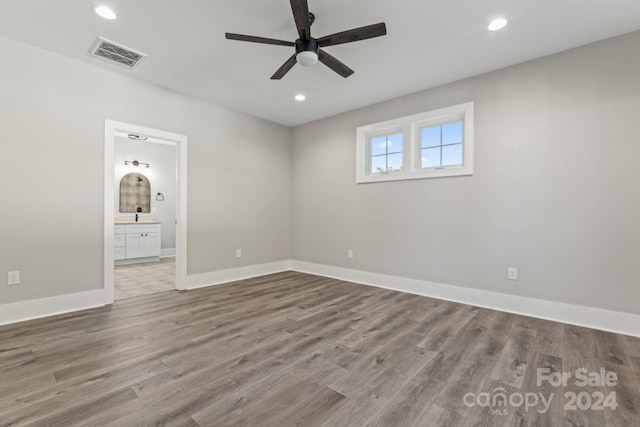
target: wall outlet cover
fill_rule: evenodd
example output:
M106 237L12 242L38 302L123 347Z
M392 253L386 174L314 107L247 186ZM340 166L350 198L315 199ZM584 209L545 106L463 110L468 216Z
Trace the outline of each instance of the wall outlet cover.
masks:
M9 286L18 285L20 284L20 271L10 271L12 272L8 272L8 284Z

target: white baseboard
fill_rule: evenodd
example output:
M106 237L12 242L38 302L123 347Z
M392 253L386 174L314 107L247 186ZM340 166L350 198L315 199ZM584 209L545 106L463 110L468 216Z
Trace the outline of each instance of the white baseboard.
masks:
M71 294L6 304L0 304L0 325L15 323L45 317L104 306L106 298L104 289L82 292ZM289 260L249 266L196 275L187 276L187 289L192 289L245 279L279 272L291 270L291 264Z
M161 253L160 257L169 257L176 256L176 248L168 248L166 249L161 249Z
M617 333L640 337L640 315L537 299L424 281L361 271L293 260L290 268L295 271L323 276L393 290L502 311Z
M186 289L193 289L221 284L249 278L291 270L291 261L289 260L275 262L248 266L194 275L187 276Z
M195 275L187 276L186 289L193 289L215 285L291 270L404 292L507 312L617 333L640 337L640 315L505 294L406 278L293 260L286 260L276 262L242 267ZM105 300L104 289L0 305L0 325L13 323L103 306Z
M155 257L135 258L129 259L115 260L114 262L114 266L122 266L138 264L144 263L159 262L161 258L157 256Z
M99 290L89 291L57 296L38 299L0 305L0 325L2 325L19 322L92 308L100 307L104 306L105 297L103 288Z

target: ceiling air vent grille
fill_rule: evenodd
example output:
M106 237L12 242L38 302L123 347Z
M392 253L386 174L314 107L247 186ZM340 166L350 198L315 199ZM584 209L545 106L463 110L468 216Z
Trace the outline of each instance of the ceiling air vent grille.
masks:
M117 43L113 42L102 37L98 37L97 41L92 48L91 53L96 56L125 66L129 68L135 68L147 55Z

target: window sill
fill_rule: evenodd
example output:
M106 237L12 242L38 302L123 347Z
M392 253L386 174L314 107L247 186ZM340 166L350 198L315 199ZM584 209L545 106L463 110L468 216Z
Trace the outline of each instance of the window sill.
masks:
M448 167L440 169L415 170L410 172L398 173L393 173L378 175L370 175L357 177L356 184L391 181L398 181L422 179L428 179L449 177L462 176L469 176L473 175L473 169L470 167L459 166L457 167Z

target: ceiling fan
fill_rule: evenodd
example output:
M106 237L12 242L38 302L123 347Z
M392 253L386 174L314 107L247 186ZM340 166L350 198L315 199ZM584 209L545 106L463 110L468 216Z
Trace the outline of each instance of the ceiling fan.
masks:
M297 63L306 66L315 65L318 60L343 77L348 77L355 72L337 59L320 48L341 44L353 42L386 35L386 28L385 23L380 23L344 31L316 39L311 36L310 28L315 20L314 14L309 12L307 0L290 0L291 6L299 37L295 42L231 33L226 33L226 39L250 42L295 47L295 54L288 59L274 74L270 79L277 80L282 79L291 68Z

